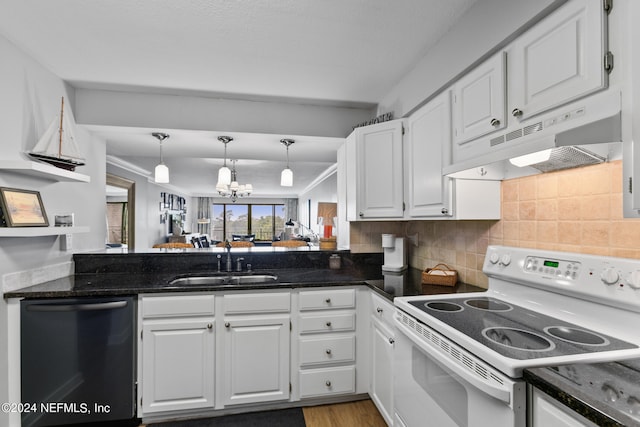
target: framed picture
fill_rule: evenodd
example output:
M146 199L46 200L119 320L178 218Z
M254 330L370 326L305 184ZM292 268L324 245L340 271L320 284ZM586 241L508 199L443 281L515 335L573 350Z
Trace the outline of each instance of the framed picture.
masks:
M45 227L49 225L46 213L41 198L40 193L36 191L0 187L0 205L2 208L5 222L8 227L22 227L43 226Z

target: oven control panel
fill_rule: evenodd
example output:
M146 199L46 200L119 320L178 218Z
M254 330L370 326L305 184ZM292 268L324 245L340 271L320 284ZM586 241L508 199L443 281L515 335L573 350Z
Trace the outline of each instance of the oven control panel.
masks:
M527 256L524 263L523 267L526 272L572 280L576 280L579 276L581 263L577 261L570 261L534 256Z
M487 249L483 271L489 278L489 288L509 289L510 282L573 296L620 308L640 312L640 259L617 258L613 257L525 248L521 248L491 245Z

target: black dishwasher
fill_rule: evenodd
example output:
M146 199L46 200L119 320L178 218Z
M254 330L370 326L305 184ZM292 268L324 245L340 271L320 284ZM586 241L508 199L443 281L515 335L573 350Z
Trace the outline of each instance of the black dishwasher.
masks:
M135 354L134 335L136 320L135 297L96 297L92 298L37 299L21 300L21 373L22 427L29 427L110 422L135 419Z

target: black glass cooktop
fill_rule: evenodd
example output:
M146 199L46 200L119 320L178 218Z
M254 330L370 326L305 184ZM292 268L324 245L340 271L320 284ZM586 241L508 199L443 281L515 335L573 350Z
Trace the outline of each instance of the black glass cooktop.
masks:
M504 356L515 359L528 359L637 348L636 345L548 316L535 312L525 308L490 297L471 297L467 298L445 298L428 301L409 301L410 304Z

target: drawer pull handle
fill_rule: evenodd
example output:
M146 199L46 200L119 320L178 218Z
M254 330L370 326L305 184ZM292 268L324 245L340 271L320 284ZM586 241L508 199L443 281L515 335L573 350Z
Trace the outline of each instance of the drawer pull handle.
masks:
M207 326L208 329L212 329L213 325L210 323L208 323Z
M501 122L499 122L501 121L495 118L493 118L490 122L491 126L495 127L499 126Z
M325 384L327 387L331 387L331 381L327 380L325 383Z
M394 338L389 338L389 342L390 344L394 344L395 342Z
M327 355L331 355L332 351L331 349L326 349L326 353Z
M326 324L327 327L331 327L332 324L331 321L327 321Z
M328 304L332 303L331 302L331 298L328 298L324 301Z
M376 313L382 313L383 311L384 310L380 307L377 307L376 311L378 312Z
M228 328L230 327L230 323L229 322L225 322L225 327Z

